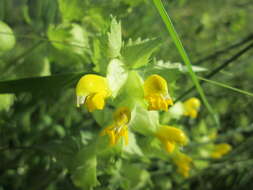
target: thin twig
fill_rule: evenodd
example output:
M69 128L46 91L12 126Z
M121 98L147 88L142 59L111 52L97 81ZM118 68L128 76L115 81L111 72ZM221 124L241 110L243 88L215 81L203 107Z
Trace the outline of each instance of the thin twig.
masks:
M252 34L248 35L248 36L244 38L240 41L229 46L221 50L219 50L205 57L200 59L193 63L194 64L200 64L207 61L214 59L221 55L230 51L231 50L241 46L245 44L251 42L249 41L253 40L253 34Z

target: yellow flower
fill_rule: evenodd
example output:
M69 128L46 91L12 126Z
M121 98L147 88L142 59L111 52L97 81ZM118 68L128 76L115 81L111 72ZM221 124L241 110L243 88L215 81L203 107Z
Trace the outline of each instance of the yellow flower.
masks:
M101 111L104 107L105 103L105 99L111 95L108 84L106 78L103 77L98 75L92 74L87 74L82 77L78 82L77 86L76 87L77 103L77 107L78 107L82 104L86 104L87 107L89 112L91 112L97 109Z
M162 110L167 111L169 105L173 105L173 102L168 92L167 83L165 79L158 75L155 74L150 76L145 80L144 85L144 94L145 98L148 102L149 105L148 110Z
M200 105L201 105L200 100L194 97L189 99L183 103L185 111L184 110L184 115L188 116L192 118L196 118L197 116Z
M177 144L181 146L187 144L187 138L183 131L182 130L177 128L164 125L162 126L160 126L156 133L156 137L161 141L165 148L168 153L170 153L174 151L175 147L176 143Z
M109 136L110 140L110 145L116 145L120 137L124 137L125 143L127 146L128 142L128 128L127 124L128 124L131 118L131 114L130 110L126 107L120 107L114 114L114 120L113 124L107 127L103 130L101 134L102 136L107 135Z
M224 155L230 152L232 148L229 144L223 143L215 145L214 151L212 152L211 157L216 159L220 158Z
M177 172L183 176L185 177L189 177L189 172L191 168L192 160L190 157L182 153L178 153L173 157L173 161L177 167Z

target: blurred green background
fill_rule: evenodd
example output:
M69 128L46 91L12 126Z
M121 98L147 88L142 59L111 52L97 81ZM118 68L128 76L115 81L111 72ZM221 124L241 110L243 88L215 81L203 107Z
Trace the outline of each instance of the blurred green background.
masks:
M77 79L81 76L80 72L93 72L94 61L93 50L96 39L110 27L111 15L121 21L123 41L157 37L162 38L162 44L151 58L155 60L162 60L174 63L182 63L181 57L171 39L152 1L148 0L0 0L0 81L13 80L13 85L0 84L0 190L38 190L79 189L73 183L65 163L58 161L57 156L62 157L76 154L75 150L93 140L94 133L98 133L100 129L97 123L85 109L77 109L75 105L75 96L74 87ZM204 82L202 86L208 99L220 118L221 127L217 131L218 135L215 142L226 142L232 145L233 149L229 155L219 160L214 160L200 157L205 155L205 136L211 134L213 128L210 115L203 105L200 111L199 116L195 121L184 118L181 124L187 128L189 137L196 140L184 149L194 152L198 156L193 175L186 179L180 177L175 174L175 170L167 161L155 159L148 161L144 159L134 158L127 160L122 170L117 170L117 155L107 162L115 166L110 169L98 168L97 174L100 185L93 188L114 190L129 189L206 189L248 189L253 188L253 137L253 99L252 94L248 95L209 83ZM164 0L163 2L172 20L186 50L193 64L207 69L197 75L249 92L253 92L253 27L252 23L253 13L253 2L249 0L204 0ZM190 93L185 92L194 85L189 76L184 74L179 76L174 86L174 97L179 100L198 95L194 88ZM41 83L18 80L22 78L46 76L60 74L60 77ZM23 89L28 89L29 93L22 93ZM67 150L72 150L71 154Z

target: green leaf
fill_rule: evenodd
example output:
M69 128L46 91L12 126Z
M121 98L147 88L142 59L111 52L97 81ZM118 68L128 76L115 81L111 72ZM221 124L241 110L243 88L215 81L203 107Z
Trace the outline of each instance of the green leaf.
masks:
M84 16L86 12L85 9L85 7L86 9L88 4L86 0L58 0L59 8L64 22L69 22L75 20L81 20Z
M128 76L128 74L125 68L124 69L124 64L118 59L115 59L111 60L107 68L107 77L110 89L112 92L112 97L116 97L119 91L126 81Z
M56 49L67 52L73 52L77 54L82 55L89 48L88 39L88 35L86 32L80 25L76 24L60 24L62 25L54 26L50 26L47 33L49 39L52 43L52 44Z
M152 53L158 48L160 44L160 40L158 39L151 39L143 41L136 43L130 43L130 44L123 47L122 52L122 57L125 64L130 68L138 68L143 66L147 64Z
M54 75L43 77L35 77L19 79L6 81L0 81L0 93L13 93L30 92L38 94L45 94L52 95L49 93L52 93L59 92L67 88L69 88L74 87L74 86L81 77L81 76L85 74L84 72L81 72L77 73L70 73L64 74Z
M38 0L34 0L32 1L28 1L27 4L24 5L22 11L24 20L34 29L38 32L42 30L45 31L50 23L55 23L58 18L58 5L57 0L44 0L42 1Z
M3 52L11 50L14 46L16 41L15 38L15 37L11 28L5 23L1 21L0 22L0 53Z

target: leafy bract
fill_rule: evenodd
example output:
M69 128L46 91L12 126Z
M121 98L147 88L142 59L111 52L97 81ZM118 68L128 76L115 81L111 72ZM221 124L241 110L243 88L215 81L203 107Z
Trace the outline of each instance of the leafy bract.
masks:
M114 58L120 56L120 52L122 43L121 28L121 23L116 21L116 19L114 18L112 18L110 29L110 32L108 32L108 43L109 53L109 57Z
M137 132L143 135L152 136L157 129L159 125L159 113L155 111L149 111L146 109L142 107L137 105L133 111L132 112L132 117L131 121L129 125L132 130Z
M124 46L122 50L122 58L127 67L132 68L138 68L146 65L147 64L152 53L158 48L160 44L160 40L158 39L148 39L144 41L138 41L134 43L130 43Z
M93 40L93 49L92 60L95 65L94 71L99 72L105 74L108 65L111 59L117 58L121 55L120 54L122 43L121 30L121 26L120 22L117 22L115 18L112 18L110 27L110 31L97 37L97 38Z
M118 59L114 59L112 60L111 60L108 66L107 71L107 77L110 89L112 92L112 96L115 97L118 93L121 87L123 86L127 79L128 75L128 74L125 68L124 69L124 64Z

